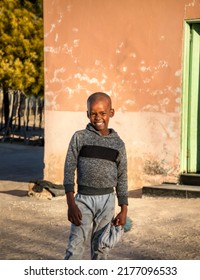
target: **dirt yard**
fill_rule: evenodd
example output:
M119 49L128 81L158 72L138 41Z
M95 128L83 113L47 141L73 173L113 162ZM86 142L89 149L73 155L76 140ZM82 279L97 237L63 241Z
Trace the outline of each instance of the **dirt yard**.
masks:
M200 259L200 199L194 199L187 200L183 199L139 198L130 198L129 215L133 221L133 226L132 230L124 234L122 241L112 250L109 258L115 260L131 259L133 260L174 259L178 260L191 259L191 260ZM67 212L65 197L58 197L51 200L31 198L27 196L27 183L23 183L4 181L0 181L0 204L1 218L0 222L1 234L1 241L0 259L13 260L31 259L38 260L44 259L51 260L53 259L58 260L63 259L64 254L69 231L69 223L66 217L66 210ZM85 259L89 259L89 249L86 250Z
M27 196L28 190L28 180L35 178L41 179L42 173L41 171L43 154L43 147L33 147L5 144L0 144L0 152L1 156L0 169L0 211L1 215L0 222L0 260L62 260L64 255L69 231L69 223L67 220L67 208L64 196L53 198L52 200L44 199L39 199ZM139 191L131 191L130 194L128 215L133 221L133 226L132 230L124 234L122 241L111 251L109 259L114 260L173 260L200 260L200 199L156 198L142 198ZM87 248L85 255L85 259L89 259L89 248Z

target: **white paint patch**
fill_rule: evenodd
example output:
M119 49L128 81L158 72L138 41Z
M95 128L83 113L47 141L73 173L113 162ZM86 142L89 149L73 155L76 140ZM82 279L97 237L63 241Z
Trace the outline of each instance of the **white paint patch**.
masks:
M60 73L64 73L66 70L66 69L62 67L58 69L55 69L54 74L53 80L52 78L50 81L51 83L58 82L62 81L60 80L62 79L58 78L58 74Z
M170 101L170 99L166 97L167 98L165 98L159 102L161 105L161 106L166 105L168 105Z
M155 112L159 111L159 107L160 106L156 105L149 104L145 106L140 110L143 111L148 111Z
M135 100L129 99L128 98L125 102L125 104L132 105L136 104L135 103Z
M102 76L105 80L106 79L109 77L104 73L103 72Z
M49 33L52 33L55 29L56 25L55 24L51 24L51 27Z
M143 61L141 61L141 64L143 64L142 66L139 67L141 68L139 68L141 72L145 72L150 71L148 72L154 71L155 71L155 72L159 70L160 69L169 67L168 66L168 65L167 61L163 60L161 60L157 63L159 64L155 66L146 66L144 65L146 63Z
M101 64L100 60L96 60L95 63L95 65L99 66Z
M181 70L180 68L179 71L178 69L175 73L176 78L177 77L181 76L182 71Z
M136 54L134 53L130 53L130 55L129 56L133 58L136 58Z
M159 63L157 67L155 67L156 70L162 68L167 68L168 66L168 65L167 61L163 61L165 60L161 61L163 60L159 61Z
M164 90L164 91L168 91L173 93L174 92L172 86L167 85L165 89Z
M162 90L156 90L151 93L152 96L161 95L164 93Z
M141 66L140 69L141 72L144 72L151 71L151 67L150 66L146 67L147 66Z
M76 58L74 58L74 62L76 65L79 61L79 60L76 56Z
M165 40L165 36L163 35L161 36L160 36L159 40L161 41Z
M60 14L60 18L56 21L59 23L61 23L63 18L63 16L61 12Z
M128 67L126 66L125 65L122 69L123 72L127 72Z
M91 78L86 74L82 74L78 73L74 75L75 80L76 79L79 79L81 81L87 81L89 83L94 84L92 83L96 83L99 81L95 78Z
M47 98L45 100L45 105L46 107L50 107L54 110L57 111L55 110L59 110L60 106L56 101L57 95L55 95L55 93L51 91L46 91L45 94ZM51 102L48 101L48 96L51 97Z
M185 5L185 15L187 11L187 8L192 7L196 6L195 5L196 0L193 0L193 1Z
M180 94L182 92L180 87L177 87L175 90L175 92Z
M68 46L67 42L66 44L63 45L62 50L65 50L63 51L67 54L72 54L72 52L73 48Z
M45 95L50 96L50 97L54 95L54 92L52 91L47 91L46 90Z
M68 5L66 10L68 11L66 12L71 12L72 8L72 5Z
M61 23L63 18L63 14L61 13L60 12L59 17L56 22L57 23L52 23L51 26L50 30L44 34L44 36L45 38L55 30L57 25Z
M63 67L60 68L55 70L56 75L58 73L63 73L67 70Z
M121 51L120 49L124 47L124 43L122 42L121 42L116 50L117 55L118 54L122 52Z
M55 38L55 42L58 42L58 33L56 33Z
M79 47L80 40L79 39L76 39L73 41L74 47Z
M59 47L45 46L44 49L45 52L53 53L57 53L56 54L60 52L60 47Z
M74 92L75 91L70 88L70 87L66 87L64 91L68 94L69 98L71 98Z
M48 35L54 31L56 26L55 24L51 24L51 27L48 33L47 31L44 35L45 38L49 36Z
M144 72L146 71L146 67L145 66L141 66L140 69L143 73Z
M72 29L73 32L78 33L79 29L75 27Z
M106 79L104 77L100 82L97 78L91 77L90 77L86 74L85 74L78 73L74 75L74 78L79 80L80 81L84 81L90 84L96 84L99 88L100 86L103 91L105 89L101 86L106 83Z

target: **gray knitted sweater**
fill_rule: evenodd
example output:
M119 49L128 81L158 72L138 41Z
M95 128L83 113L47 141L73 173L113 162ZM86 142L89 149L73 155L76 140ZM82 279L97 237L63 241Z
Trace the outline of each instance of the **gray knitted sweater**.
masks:
M99 132L95 130L91 124L88 124L86 129L75 132L71 139L66 157L64 171L64 186L66 192L74 192L75 171L77 170L77 175L78 193L88 195L97 195L110 193L116 190L119 205L128 204L127 170L127 160L125 147L124 143L113 129L110 129L110 134L106 136L102 136Z

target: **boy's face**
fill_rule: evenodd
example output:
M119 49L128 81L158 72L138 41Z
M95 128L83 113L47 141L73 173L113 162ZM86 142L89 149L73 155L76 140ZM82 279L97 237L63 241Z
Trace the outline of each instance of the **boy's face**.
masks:
M88 104L88 108L87 115L90 120L90 121L94 128L98 131L103 135L108 135L109 133L108 126L110 117L113 117L114 113L114 109L111 108L110 102L106 99L101 99L92 102Z

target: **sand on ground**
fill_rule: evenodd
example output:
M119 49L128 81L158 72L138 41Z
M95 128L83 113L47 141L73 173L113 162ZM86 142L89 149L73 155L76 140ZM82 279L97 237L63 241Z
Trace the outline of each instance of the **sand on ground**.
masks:
M28 183L30 179L42 179L43 157L43 147L35 147L2 143L0 147L1 160L0 165L0 211L1 215L0 222L0 260L62 260L64 255L69 234L70 224L67 219L67 208L65 196L56 197L52 199L39 199L28 196ZM129 232L125 233L122 239L110 253L109 259L114 260L200 260L200 199L189 199L152 197L146 198L142 197L140 191L131 191L129 200L128 215L133 220L133 227ZM89 246L85 250L84 259L90 259ZM120 210L116 205L116 213Z

